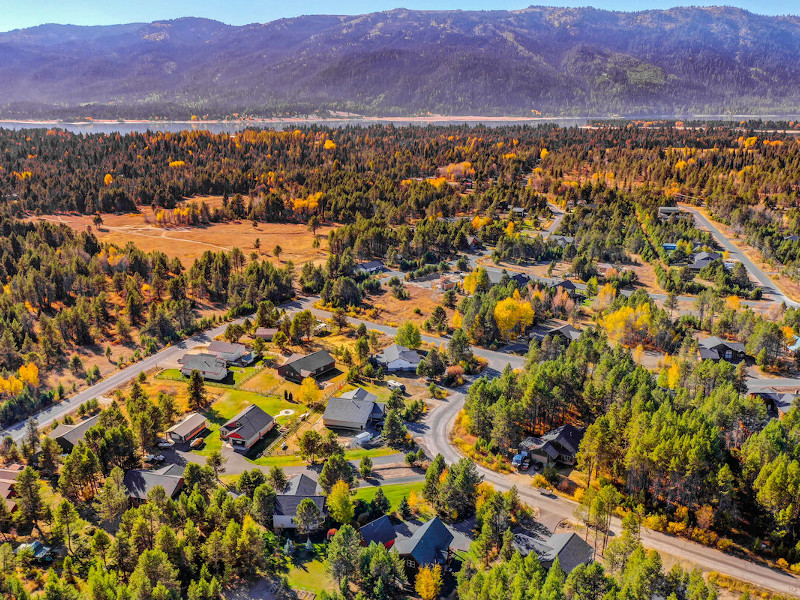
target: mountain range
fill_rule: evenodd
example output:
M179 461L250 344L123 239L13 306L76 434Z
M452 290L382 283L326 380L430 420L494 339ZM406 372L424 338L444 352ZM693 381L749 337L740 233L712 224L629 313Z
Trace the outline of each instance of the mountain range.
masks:
M415 11L402 9L356 16L316 15L236 27L200 18L106 26L44 25L0 34L0 117L127 117L251 114L268 115L329 110L391 116L431 113L457 115L598 115L766 114L795 112L800 104L800 18L762 16L732 7L678 8L663 11L613 12L587 8L531 7L515 11Z

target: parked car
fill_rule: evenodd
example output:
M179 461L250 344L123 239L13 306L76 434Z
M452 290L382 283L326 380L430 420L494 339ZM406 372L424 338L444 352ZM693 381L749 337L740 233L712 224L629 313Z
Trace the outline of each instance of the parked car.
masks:
M157 445L159 449L169 449L173 447L174 443L174 442L167 440L160 440Z
M153 461L156 462L163 462L165 459L164 455L158 455L154 457Z
M154 462L156 458L155 455L151 454L149 454L143 457L144 462Z
M194 449L196 449L200 447L204 444L204 439L199 437L198 437L191 442L190 447Z

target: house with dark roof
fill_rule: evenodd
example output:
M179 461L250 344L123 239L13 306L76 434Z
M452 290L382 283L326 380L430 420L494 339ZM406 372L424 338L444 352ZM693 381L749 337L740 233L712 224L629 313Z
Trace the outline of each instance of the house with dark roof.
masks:
M375 260L362 263L355 266L355 272L363 274L373 274L383 272L386 268L383 262L379 260Z
M98 422L100 414L88 418L77 424L67 425L69 424L60 424L52 431L47 435L59 444L64 453L70 453L77 444L84 439L86 432Z
M451 557L450 545L454 538L453 534L449 529L437 516L422 525L409 537L398 537L395 541L394 548L403 560L407 573L412 574L418 571L420 567L437 564L447 564Z
M778 415L779 418L783 418L793 407L800 406L800 385L796 386L775 386L765 385L769 380L757 380L747 385L750 396L759 398L763 400L769 410Z
M569 246L574 244L574 236L556 235L550 235L548 240L554 242L561 247Z
M710 336L699 341L698 351L701 360L711 360L715 361L724 360L735 363L739 362L747 357L744 344L736 342L731 342L715 336Z
M329 398L323 417L323 424L329 428L363 431L371 422L383 420L385 412L385 404L376 402L378 397L360 388L356 388L337 397Z
M512 280L516 283L518 287L523 288L527 286L530 282L532 278L528 275L523 273L515 273L512 275L510 275L511 280Z
M685 212L679 207L658 207L658 216L660 220L664 220L668 219L673 216L677 216L682 214L686 215L690 214Z
M247 451L267 434L275 425L275 419L255 404L251 404L220 427L220 438L225 442L230 443L234 450Z
M201 413L193 412L188 414L180 421L169 428L166 432L168 438L177 443L186 443L207 428L207 420Z
M305 498L310 498L316 505L323 517L327 516L326 498L318 492L317 483L305 474L301 474L289 480L286 490L281 494L276 494L273 517L273 526L275 530L286 529L296 529L296 524L294 520L299 505Z
M526 209L523 207L513 207L510 212L510 216L523 218L526 217L527 213Z
M715 252L707 252L703 251L695 254L692 259L692 263L688 266L691 271L698 272L709 265L714 261L722 259L722 254Z
M393 344L385 349L373 359L379 366L383 367L384 371L388 373L394 373L408 371L416 372L417 367L422 360L422 356L415 350L404 347L397 344Z
M207 352L226 362L226 365L245 366L253 362L254 358L254 354L245 345L237 343L230 343L223 341L214 340L208 345Z
M592 562L594 553L593 548L577 534L572 532L554 534L544 541L526 534L515 534L513 543L514 547L524 556L534 551L538 556L540 563L546 569L550 569L557 558L563 572L567 575L579 565Z
M518 450L528 452L531 458L545 465L560 463L568 465L575 464L576 456L585 430L571 425L565 424L540 437L529 437L520 442Z
M228 374L228 366L225 360L221 359L215 355L207 353L187 353L178 361L181 365L180 369L182 374L187 377L191 375L192 371L197 370L203 378L215 381L220 381L226 378Z
M307 377L317 378L326 374L335 368L335 359L325 350L319 350L319 351L306 355L295 354L289 357L277 370L279 375L288 380L299 383Z
M165 491L168 498L175 499L184 487L183 470L179 465L168 465L157 469L152 470L142 469L132 469L126 472L123 480L128 496L133 504L140 504L147 501L148 495L156 486L161 486Z
M534 326L529 331L529 338L542 341L548 336L560 336L568 342L576 341L581 336L581 331L569 324L562 321L554 320L550 320Z
M570 294L574 293L577 289L574 283L567 279L559 279L561 280L556 280L551 283L550 286L556 289L562 289L566 291Z
M375 543L384 545L387 549L393 547L397 534L391 520L387 515L384 515L366 524L359 529L364 545L368 545L374 542Z
M474 236L466 236L466 245L469 250L477 250L481 248L482 244L480 240Z

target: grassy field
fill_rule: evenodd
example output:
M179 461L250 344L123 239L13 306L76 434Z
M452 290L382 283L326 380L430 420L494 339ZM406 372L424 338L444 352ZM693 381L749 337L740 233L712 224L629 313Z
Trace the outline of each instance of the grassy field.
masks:
M326 571L324 561L327 550L327 544L315 542L313 555L306 557L304 544L298 541L294 560L289 561L289 570L287 575L291 588L311 591L316 594L334 591L336 586Z
M220 382L206 380L206 386L228 387L232 386L237 387L251 378L260 377L258 366L263 362L259 362L244 368L240 367L230 367L228 376ZM155 376L159 379L173 380L185 383L189 381L189 377L184 376L179 369L166 369ZM269 373L265 368L263 371Z
M380 486L389 501L391 505L391 510L396 510L400 503L403 497L406 497L413 491L420 495L425 482L415 482L404 484L393 484ZM355 498L370 502L376 495L378 487L370 487L368 488L357 488L355 492Z

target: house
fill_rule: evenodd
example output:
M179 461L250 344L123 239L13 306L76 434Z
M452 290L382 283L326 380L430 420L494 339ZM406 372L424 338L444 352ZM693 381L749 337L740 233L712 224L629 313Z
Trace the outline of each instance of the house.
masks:
M336 397L329 398L323 417L323 423L326 427L362 431L372 422L383 420L385 412L385 404L376 402L377 397L360 388L356 389Z
M515 217L525 218L527 216L527 212L525 208L521 207L513 207L510 212L510 216Z
M677 216L683 214L689 214L684 212L680 207L658 207L658 216L660 220L664 220L668 219L673 216Z
M548 239L554 242L561 247L565 247L574 243L574 236L555 235L551 235Z
M694 255L692 259L693 262L688 267L691 271L698 272L715 261L722 259L722 254L715 252L699 252Z
M335 361L326 350L320 350L311 354L307 355L294 354L287 359L284 364L278 367L278 374L288 380L299 383L307 377L317 378L331 371L335 368Z
M528 452L531 458L545 465L560 463L568 465L574 465L581 440L586 430L565 424L540 437L529 437L520 442L518 450Z
M795 336L794 341L786 344L786 351L790 353L796 353L800 352L800 336Z
M273 528L278 529L296 529L296 524L294 520L298 506L304 499L309 498L315 503L323 517L327 515L325 497L317 493L317 483L308 476L301 474L289 480L287 488L284 493L276 495L273 516Z
M386 514L379 518L366 524L359 529L364 545L368 545L374 542L375 543L384 545L387 549L393 547L397 534L391 520Z
M274 337L278 330L277 328L267 328L261 327L256 329L254 337L262 339L266 341L271 341Z
M699 347L698 349L701 360L711 360L716 361L723 360L736 363L746 358L746 353L744 344L736 342L730 342L716 336L710 336L699 341Z
M542 341L548 336L558 335L568 342L576 341L581 336L581 331L577 329L568 323L556 320L550 320L541 324L532 327L529 332L529 338Z
M577 289L575 285L572 281L565 279L556 280L551 283L550 286L556 289L562 289L566 291L570 294L574 293Z
M793 407L799 405L800 393L800 386L793 387L775 386L771 386L761 387L767 382L763 380L756 380L752 384L748 382L748 391L751 396L761 398L765 403L769 410L777 414L779 418L783 418Z
M0 496L4 501L9 512L15 512L17 505L14 499L17 495L15 490L16 480L24 468L24 466L16 463L14 463L0 469Z
M133 504L140 504L147 501L149 493L157 486L163 487L168 498L175 499L184 487L183 470L180 466L172 464L154 470L140 469L132 469L126 472L123 480L128 496Z
M48 563L52 561L51 548L43 545L39 540L32 541L34 542L20 544L15 551L16 556L25 551L30 551L34 561L38 563Z
M524 288L530 283L531 279L529 275L522 273L516 273L510 276L511 280L515 282L519 288Z
M214 340L209 345L206 353L211 354L224 361L229 366L233 365L238 366L245 366L253 362L255 356L245 345L237 343L230 343L222 341Z
M226 361L221 359L215 355L204 353L199 353L195 354L186 354L178 361L181 365L181 373L185 376L189 377L194 370L198 371L204 379L219 381L225 379L228 375L228 367Z
M258 406L251 404L231 419L220 428L220 438L224 441L230 443L235 450L248 450L268 433L275 425L275 420Z
M375 357L375 361L379 366L383 367L385 372L390 373L395 373L405 371L411 371L415 372L422 359L421 355L416 351L396 344L392 344Z
M436 564L446 564L451 557L450 545L454 538L453 534L437 516L420 526L410 537L398 537L394 544L394 548L399 554L405 565L407 573L412 574L424 566Z
M357 273L370 275L382 272L387 269L386 268L383 262L379 260L375 260L362 263L355 266L355 270Z
M100 414L88 418L77 424L70 425L66 424L59 425L47 435L59 444L64 453L70 453L77 444L84 439L86 432L98 422Z
M541 564L545 569L550 569L557 557L562 571L567 575L579 565L592 562L594 554L593 548L577 534L572 532L552 534L548 539L543 540L524 534L515 534L513 544L523 556L535 551Z
M204 416L196 412L192 412L187 415L177 423L171 427L166 432L168 438L177 443L185 443L189 441L201 432L207 428L207 422Z
M482 244L480 240L474 236L466 236L466 242L468 250L474 250L472 251L478 250L482 248Z

